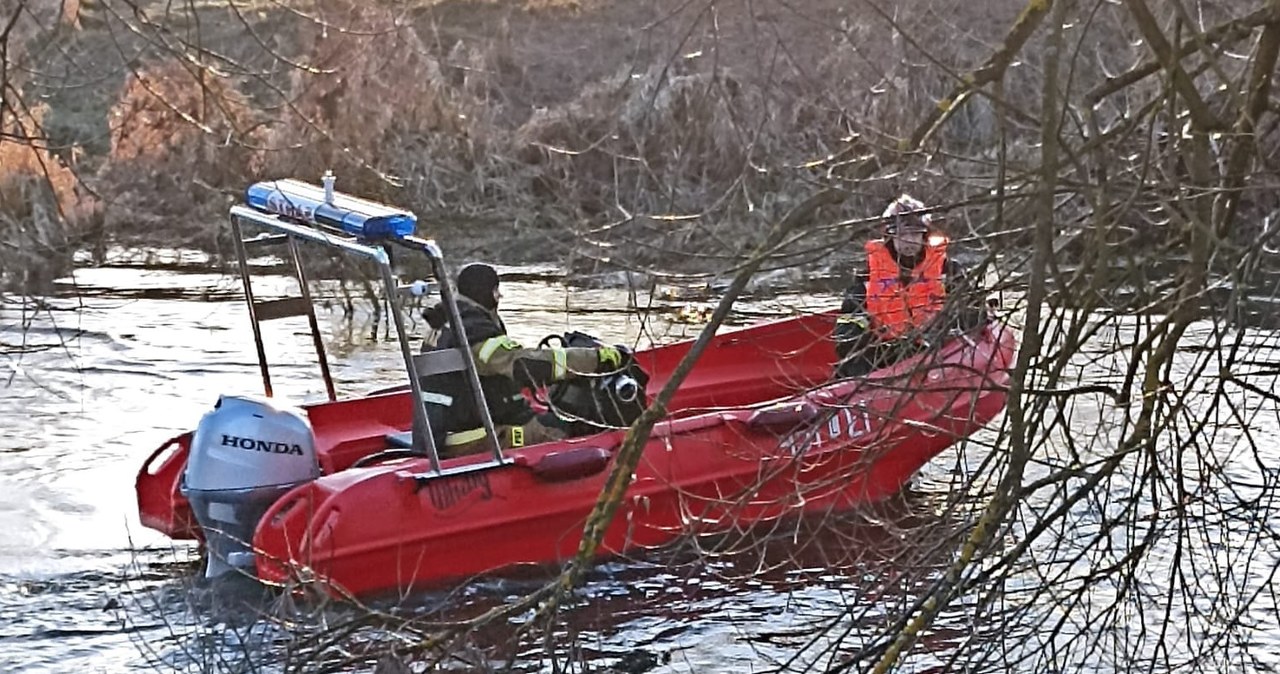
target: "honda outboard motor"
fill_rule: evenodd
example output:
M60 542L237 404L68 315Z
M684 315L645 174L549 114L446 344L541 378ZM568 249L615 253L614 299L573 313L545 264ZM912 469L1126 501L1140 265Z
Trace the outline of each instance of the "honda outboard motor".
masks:
M205 578L214 578L234 570L253 572L252 540L257 525L264 511L289 489L319 477L321 471L316 455L314 437L308 418L301 409L283 406L267 398L223 395L210 413L204 415L195 432L183 478L183 491L204 533L208 555Z

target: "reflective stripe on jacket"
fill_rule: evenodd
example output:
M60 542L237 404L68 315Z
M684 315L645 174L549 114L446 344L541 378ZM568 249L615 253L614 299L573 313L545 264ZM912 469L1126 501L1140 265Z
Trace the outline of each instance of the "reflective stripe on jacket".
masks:
M904 281L897 263L883 240L873 240L866 243L867 261L869 272L866 287L866 310L871 319L872 328L883 339L893 339L924 328L942 309L947 296L944 282L947 240L945 236L931 236L926 243L923 261L909 272L910 276Z
M532 418L534 413L515 380L508 374L495 373L485 367L495 358L495 352L507 352L520 347L507 336L505 327L498 315L461 296L457 301L464 329L477 363L482 387L494 423L498 425L520 425ZM482 422L464 372L448 372L422 378L422 387L433 432L442 439L444 433L479 427ZM433 349L454 348L458 342L451 327L444 326Z

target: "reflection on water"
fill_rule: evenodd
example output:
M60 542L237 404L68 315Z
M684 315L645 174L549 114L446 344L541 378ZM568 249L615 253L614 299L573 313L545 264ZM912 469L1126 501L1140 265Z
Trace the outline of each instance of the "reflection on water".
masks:
M553 634L554 654L550 659L528 612L479 626L449 651L470 664L461 671L499 670L518 653L513 672L582 671L626 672L661 671L702 672L766 671L790 660L792 672L809 666L821 671L853 655L885 623L888 613L916 600L949 559L948 550L966 518L963 512L936 513L937 494L910 493L869 511L783 521L742 532L689 541L679 547L612 560L591 570L582 588L564 605ZM160 594L184 596L197 621L153 656L156 663L181 667L241 657L229 644L250 644L253 663L270 671L313 668L322 661L343 672L336 664L365 651L381 652L392 648L408 659L413 643L406 635L431 633L442 625L470 619L536 590L553 577L555 569L529 566L520 572L479 579L451 590L375 602L368 609L322 608L240 592L214 594L176 579ZM963 637L994 638L966 618L969 607L959 605L946 611L928 643L939 650ZM339 649L326 640L338 632L349 634ZM273 620L290 619L287 635ZM173 609L162 600L160 610Z

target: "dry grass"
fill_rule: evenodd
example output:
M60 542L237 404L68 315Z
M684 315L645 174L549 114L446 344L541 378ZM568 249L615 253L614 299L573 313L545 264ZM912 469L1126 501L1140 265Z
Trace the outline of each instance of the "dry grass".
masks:
M207 218L212 212L225 209L228 200L223 191L238 191L244 187L245 177L256 173L258 156L252 147L262 135L256 114L245 96L231 82L174 59L155 63L130 75L109 113L111 150L95 180L95 186L109 199L105 226L110 230L130 233L139 244L166 245L210 242L219 227Z
M313 177L334 168L344 189L405 205L421 212L436 236L478 244L471 251L508 260L564 259L569 248L590 258L609 257L614 263L705 270L733 258L821 172L801 167L841 151L851 133L890 143L912 126L944 88L945 78L926 68L901 66L911 47L892 43L881 21L850 21L841 3L815 3L803 16L779 3L759 17L725 7L713 18L696 7L596 2L343 4L243 7L230 19L218 4L198 11L206 34L234 33L235 21L250 20L260 35L275 35L267 69L250 57L234 64L162 51L128 76L109 112L111 147L92 183L106 197L106 231L124 241L184 243L211 247L227 197L255 178L288 175ZM865 211L900 188L890 182L852 201L846 217ZM953 62L982 44L974 39L936 57ZM240 29L237 43L218 44L219 53L253 52ZM170 22L189 30L194 18L177 12ZM640 28L667 15L672 26ZM814 27L844 21L846 31ZM107 21L129 24L123 14Z
M0 116L0 211L0 291L44 286L68 264L78 231L96 224L100 203L85 190L73 169L52 153L39 139L43 138L41 119L46 111L39 106Z
M423 138L464 139L473 125L463 106L458 103L438 61L429 56L414 30L403 25L403 15L388 9L336 3L318 16L344 30L308 30L301 55L316 71L291 73L283 118L272 124L264 157L266 174L316 177L331 168L338 171L345 189L383 199L395 198L394 177L381 168L385 157L411 150L397 144L410 134ZM459 148L450 148L449 154L456 155Z
M998 225L989 200L993 184L1025 182L1038 161L1035 94L1040 77L1039 46L1034 40L997 90L969 103L940 130L929 152L909 158L905 168L842 184L840 165L867 148L895 148L991 50L1023 2L1002 0L965 9L933 0L898 3L889 14L832 0L805 3L708 4L652 0L645 2L453 2L247 4L206 3L140 19L70 2L44 26L107 25L117 37L123 77L110 99L110 153L86 158L92 184L104 197L105 235L122 241L216 246L225 205L249 181L285 175L316 179L327 168L338 172L340 188L414 208L456 255L514 262L574 260L584 270L598 263L703 272L722 267L760 239L760 232L819 184L840 184L850 192L842 207L824 215L831 222L864 218L901 190L913 191L933 203L968 205L950 215L953 236L971 238ZM1119 7L1099 8L1088 44L1102 56L1080 61L1076 87L1089 88L1142 56ZM823 263L825 252L861 230L815 227L806 241L789 243L790 262ZM1106 99L1096 110L1105 123L1131 113L1160 85L1154 80ZM992 167L1003 158L1003 176Z

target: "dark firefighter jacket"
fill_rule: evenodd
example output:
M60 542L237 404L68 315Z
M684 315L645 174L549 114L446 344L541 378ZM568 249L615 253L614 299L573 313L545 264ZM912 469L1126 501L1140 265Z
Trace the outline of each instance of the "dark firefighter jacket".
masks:
M593 373L598 367L598 350L591 348L524 348L507 335L505 325L496 312L488 310L463 295L457 299L465 334L475 361L487 403L495 425L523 425L534 416L534 411L521 393L522 388L538 388L578 373ZM474 429L483 426L464 372L451 372L423 377L422 386L434 435L441 439L445 433ZM425 317L432 328L440 331L434 345L426 350L455 348L458 340L447 320L447 309L439 304L427 310Z

